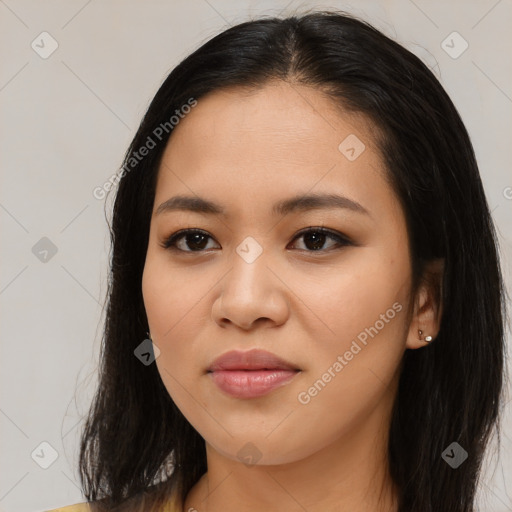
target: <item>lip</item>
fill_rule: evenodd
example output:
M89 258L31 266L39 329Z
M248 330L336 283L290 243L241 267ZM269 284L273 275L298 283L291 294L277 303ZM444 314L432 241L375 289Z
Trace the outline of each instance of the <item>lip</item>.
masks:
M235 350L224 353L213 361L208 370L212 372L220 370L301 370L293 364L281 358L270 352L259 349L253 349L248 351L239 351Z
M290 382L302 370L291 363L269 352L258 349L247 351L230 351L223 354L214 361L208 369L208 373L213 382L224 392L237 398L254 398L266 395L273 390Z

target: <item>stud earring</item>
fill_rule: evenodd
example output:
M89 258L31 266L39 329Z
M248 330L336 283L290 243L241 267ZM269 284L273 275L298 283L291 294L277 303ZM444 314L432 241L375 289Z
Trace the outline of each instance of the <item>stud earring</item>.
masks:
M430 343L432 340L432 336L426 336L424 340L425 342ZM421 336L423 333L423 331L422 330L418 330L419 338L421 341Z

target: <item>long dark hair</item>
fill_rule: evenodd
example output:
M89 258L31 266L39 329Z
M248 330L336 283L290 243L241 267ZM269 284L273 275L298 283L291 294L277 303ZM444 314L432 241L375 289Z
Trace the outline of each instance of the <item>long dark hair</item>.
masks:
M164 386L155 364L145 366L133 353L149 332L141 288L157 174L165 144L173 132L168 119L177 111L210 93L228 87L262 88L270 79L310 86L330 96L345 110L363 114L376 128L376 138L391 183L406 215L412 260L414 295L427 262L444 258L445 266L439 293L443 308L439 334L430 345L420 350L406 350L389 435L389 462L391 475L399 490L399 512L472 512L484 453L494 427L499 434L501 392L504 386L504 339L505 299L495 231L470 139L456 108L436 78L421 60L367 23L339 11L322 11L282 18L264 17L236 25L212 38L174 68L155 95L126 154L113 208L111 268L107 298L107 313L100 355L99 384L82 433L80 449L80 476L86 499L109 511L132 502L134 510L159 506L172 494L182 499L206 470L205 442L176 406ZM441 455L455 441L470 455L456 470ZM152 139L152 147L142 159L133 156Z

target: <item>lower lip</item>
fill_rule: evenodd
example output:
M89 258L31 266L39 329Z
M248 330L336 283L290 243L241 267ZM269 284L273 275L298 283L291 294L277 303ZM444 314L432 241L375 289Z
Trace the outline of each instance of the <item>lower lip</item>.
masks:
M300 371L288 370L221 370L208 373L213 381L221 390L230 395L239 398L253 398L263 396L269 393L273 390L290 382Z

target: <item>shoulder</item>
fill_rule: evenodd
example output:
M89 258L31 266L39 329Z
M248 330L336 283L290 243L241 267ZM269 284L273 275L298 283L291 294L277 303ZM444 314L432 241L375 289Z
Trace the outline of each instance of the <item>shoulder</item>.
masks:
M77 503L79 504L71 505L46 511L47 512L90 512L91 509L87 503Z

